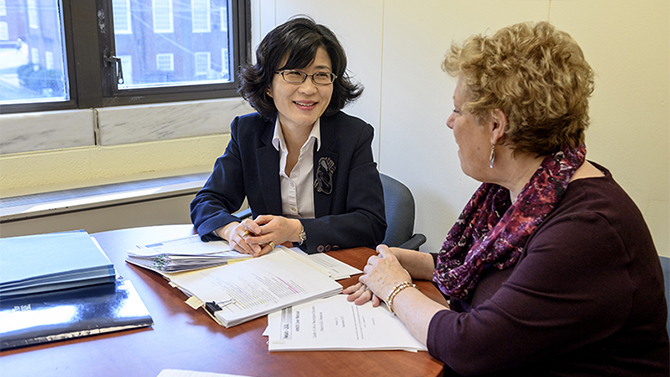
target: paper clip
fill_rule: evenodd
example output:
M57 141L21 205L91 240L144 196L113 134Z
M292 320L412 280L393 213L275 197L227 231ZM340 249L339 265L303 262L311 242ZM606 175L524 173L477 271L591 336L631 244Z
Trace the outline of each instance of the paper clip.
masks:
M235 304L236 302L234 298L230 298L230 299L222 301L214 302L216 301L206 302L205 305L205 309L212 314L214 314L214 312L222 310L222 308L226 306L231 304Z

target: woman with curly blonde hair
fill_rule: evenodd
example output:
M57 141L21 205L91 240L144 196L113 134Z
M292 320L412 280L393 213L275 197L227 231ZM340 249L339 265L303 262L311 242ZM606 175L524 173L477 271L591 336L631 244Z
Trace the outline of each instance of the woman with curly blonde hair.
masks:
M434 254L377 246L378 256L370 257L358 284L346 289L357 305L372 300L375 306L383 300L433 356L445 363L447 375L578 376L669 376L670 354L666 324L667 312L661 267L650 233L638 208L605 168L587 160L584 133L589 123L588 100L594 88L594 74L578 44L567 34L544 22L522 23L503 28L492 36L472 36L461 45L453 45L442 64L445 71L458 80L453 98L455 107L447 122L458 145L460 164L465 174L482 182L451 229L440 251ZM412 279L432 279L449 300L448 309L414 290Z

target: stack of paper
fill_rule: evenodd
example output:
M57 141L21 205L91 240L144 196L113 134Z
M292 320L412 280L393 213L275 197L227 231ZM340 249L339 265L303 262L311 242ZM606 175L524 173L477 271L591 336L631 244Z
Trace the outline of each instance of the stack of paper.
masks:
M196 308L204 305L207 312L221 325L229 327L266 315L271 312L318 298L331 296L341 292L342 286L331 278L321 269L317 268L304 257L285 248L279 247L269 254L239 263L171 276L171 284L191 296L188 302Z
M113 265L107 257L85 231L77 231L5 238L0 238L0 298L42 292L113 282L115 278L115 270Z
M266 333L269 337L269 351L349 350L402 350L411 351L428 350L425 346L412 336L400 319L390 313L384 305L374 308L371 302L359 306L347 300L347 295L339 295L332 297L314 301L284 309L269 315Z
M127 262L161 273L165 272L172 273L223 265L235 260L249 259L248 255L242 254L234 250L224 241L202 242L197 234L188 237L147 245L140 245L135 249L128 251Z

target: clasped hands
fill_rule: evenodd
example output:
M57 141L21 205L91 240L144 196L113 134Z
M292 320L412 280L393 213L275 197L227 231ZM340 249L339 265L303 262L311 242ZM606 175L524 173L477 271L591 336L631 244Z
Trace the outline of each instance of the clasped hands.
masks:
M374 308L381 304L382 299L386 299L393 289L396 284L406 281L411 283L412 279L408 271L404 269L391 249L384 245L380 245L376 247L377 255L369 258L358 283L343 290L343 294L348 294L348 300L353 302L359 306L371 300Z
M302 225L298 219L289 219L281 216L267 215L262 215L254 219L246 219L241 222L233 222L215 231L218 236L228 241L229 245L240 253L247 254L257 257L267 254L278 245L292 246L291 242L300 240L298 236L302 229Z

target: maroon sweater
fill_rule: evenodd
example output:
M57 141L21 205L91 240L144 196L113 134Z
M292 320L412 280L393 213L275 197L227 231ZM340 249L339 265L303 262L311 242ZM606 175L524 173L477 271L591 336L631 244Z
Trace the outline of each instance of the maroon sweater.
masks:
M485 270L470 300L451 300L452 310L439 311L431 320L428 332L427 345L430 354L445 363L446 375L575 376L669 376L670 352L666 327L667 310L662 271L652 239L640 211L607 170L599 166L607 177L582 179L570 183L564 196L555 209L529 239L517 265L501 271L491 266Z

